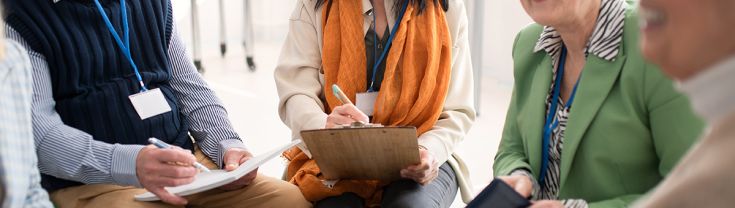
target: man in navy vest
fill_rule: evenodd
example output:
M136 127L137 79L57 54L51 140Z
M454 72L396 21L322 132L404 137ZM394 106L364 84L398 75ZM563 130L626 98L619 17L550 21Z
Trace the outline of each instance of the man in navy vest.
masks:
M49 192L54 203L62 207L167 207L173 205L183 205L207 207L311 207L295 186L274 178L259 175L254 171L234 183L209 191L184 198L170 194L163 187L191 183L198 170L191 166L197 161L191 150L195 147L204 160L211 159L212 166L233 170L252 156L234 131L220 102L196 71L174 27L170 0L50 0L5 0L7 36L27 47L33 68L33 130L42 178L42 186ZM136 202L132 196L146 191L140 187L150 190L166 203ZM182 148L158 149L151 145L145 146L151 137Z

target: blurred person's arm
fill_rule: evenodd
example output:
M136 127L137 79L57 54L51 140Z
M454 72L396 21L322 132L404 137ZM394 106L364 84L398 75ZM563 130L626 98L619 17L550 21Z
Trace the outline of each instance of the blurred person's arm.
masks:
M0 104L0 115L4 115L0 120L0 134L2 154L3 162L0 169L4 169L4 180L11 179L16 182L6 181L4 185L6 206L41 207L52 207L47 193L41 186L40 174L37 167L37 159L33 139L31 118L32 84L31 65L26 51L18 44L1 38L0 42L1 60L0 77L0 97L4 99Z
M25 142L26 146L21 148L27 155L27 165L29 168L29 180L27 192L25 200L24 207L53 207L49 199L49 196L46 190L42 188L40 173L38 169L38 159L36 155L35 147L33 144L33 139L29 137L27 142ZM15 54L19 54L22 58L22 66L25 76L24 83L27 83L28 90L23 93L27 95L28 102L32 103L32 69L28 55L26 50L16 43L10 44L4 43L5 47L9 49L11 48L15 48ZM30 112L30 108L26 109Z
M49 196L47 192L41 185L41 180L40 173L38 169L38 160L34 155L32 159L28 165L32 168L29 176L30 178L28 192L25 199L25 207L53 207L50 201ZM36 151L32 151L30 154L36 154ZM35 149L31 144L31 148Z

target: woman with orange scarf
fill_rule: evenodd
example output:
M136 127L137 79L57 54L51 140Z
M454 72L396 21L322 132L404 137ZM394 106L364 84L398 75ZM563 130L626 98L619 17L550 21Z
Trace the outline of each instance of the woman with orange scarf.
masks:
M305 145L283 153L288 160L287 179L298 186L306 198L318 207L449 207L460 188L463 200L468 201L471 196L466 166L454 152L454 147L462 140L474 121L472 69L470 63L467 18L462 0L299 0L290 19L290 29L274 74L280 99L279 116L291 130L294 139L299 139L301 130L329 128L358 121L382 124L388 126L415 126L417 130L421 162L401 170L402 180L391 182L360 180L340 180L332 184L321 179L319 170ZM363 107L359 109L352 104L343 105L331 92L332 84L337 84L352 101Z

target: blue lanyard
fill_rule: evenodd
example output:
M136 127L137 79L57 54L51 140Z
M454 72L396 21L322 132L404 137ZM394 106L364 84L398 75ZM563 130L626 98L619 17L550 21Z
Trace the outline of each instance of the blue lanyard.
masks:
M105 23L115 40L116 40L117 44L131 65L133 69L141 87L141 91L143 92L148 90L145 85L138 69L138 68L133 59L130 51L129 36L129 29L128 24L126 3L125 0L120 0L121 13L124 32L124 42L114 28L109 18L104 9L100 3L99 0L95 0L95 3Z
M381 42L383 41L378 38L377 28L377 24L376 19L377 13L374 11L372 12L373 16L373 22L372 26L374 33L374 38L375 42L373 44L373 67L372 80L369 87L368 92L374 92L374 88L373 85L374 85L377 68L379 64L377 60L378 56L377 55L378 47L376 47L383 43Z
M546 119L544 126L543 138L542 143L542 160L540 176L538 180L541 187L544 187L544 181L546 174L546 170L548 166L549 154L549 146L552 132L559 125L559 121L556 118L558 104L560 92L561 81L563 77L565 66L567 52L565 47L562 47L562 51L559 60L558 71L556 75L556 79L550 106ZM571 106L574 100L579 82L580 79L578 78L571 95L566 104L567 108Z
M375 92L374 88L374 84L376 79L376 75L379 65L381 64L385 57L392 43L395 34L398 29L398 28L406 10L409 2L409 0L404 0L404 4L400 13L394 25L393 29L390 34L387 44L385 46L381 55L377 61L374 64L372 72L372 78L368 92ZM375 16L378 14L375 12L373 12L374 18L374 23L372 24L375 24ZM377 40L377 31L374 30L376 34L376 41L380 41L381 40Z

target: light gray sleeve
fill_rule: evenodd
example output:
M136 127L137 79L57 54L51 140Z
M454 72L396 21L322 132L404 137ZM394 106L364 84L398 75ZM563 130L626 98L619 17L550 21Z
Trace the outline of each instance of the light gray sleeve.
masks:
M36 167L38 163L37 162L37 158L33 157L30 165L33 165L30 175L30 181L27 195L26 195L24 207L53 207L50 201L49 196L46 190L42 188L41 183L40 173Z

